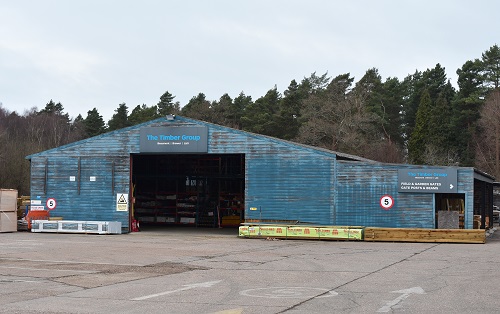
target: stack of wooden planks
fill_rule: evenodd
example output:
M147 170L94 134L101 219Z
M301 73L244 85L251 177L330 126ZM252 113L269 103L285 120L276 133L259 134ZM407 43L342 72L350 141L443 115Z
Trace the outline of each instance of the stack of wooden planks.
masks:
M484 229L441 229L397 228L386 228L366 227L364 230L364 241L408 242L425 242L448 243L486 243L486 233Z

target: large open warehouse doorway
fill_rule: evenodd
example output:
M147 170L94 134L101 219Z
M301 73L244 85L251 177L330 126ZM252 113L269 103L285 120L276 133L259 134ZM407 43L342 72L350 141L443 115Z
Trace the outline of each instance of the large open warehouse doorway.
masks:
M136 219L143 226L168 226L177 225L199 227L236 227L244 220L245 162L245 156L241 154L132 154L131 159L131 182L133 190L132 219Z

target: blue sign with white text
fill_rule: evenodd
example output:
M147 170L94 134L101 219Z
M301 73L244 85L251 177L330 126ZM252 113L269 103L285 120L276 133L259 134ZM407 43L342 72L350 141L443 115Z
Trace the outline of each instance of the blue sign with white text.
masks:
M170 152L183 153L192 153L196 152L201 153L206 153L208 150L208 128L203 126L195 126L191 127L181 126L172 126L168 127L151 127L140 129L140 152L143 153L159 152L166 153Z
M421 193L457 193L457 169L453 168L409 168L407 169L398 169L398 192Z

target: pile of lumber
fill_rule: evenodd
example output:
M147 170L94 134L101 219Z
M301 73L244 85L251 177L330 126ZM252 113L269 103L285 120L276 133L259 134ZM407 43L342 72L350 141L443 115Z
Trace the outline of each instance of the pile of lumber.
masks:
M366 227L364 230L364 241L369 241L404 242L425 242L448 243L486 243L486 233L484 229L429 229L407 228L384 228Z

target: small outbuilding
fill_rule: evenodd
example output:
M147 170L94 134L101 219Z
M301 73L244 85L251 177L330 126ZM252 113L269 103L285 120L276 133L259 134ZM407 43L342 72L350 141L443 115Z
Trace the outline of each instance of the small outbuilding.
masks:
M51 215L67 220L90 221L120 221L123 233L131 231L133 222L163 226L178 225L202 227L222 227L237 226L244 221L290 221L322 225L411 228L487 228L492 225L494 178L471 167L444 167L381 163L355 156L304 145L191 119L172 115L111 132L25 157L31 162L31 189L32 209L50 210Z

